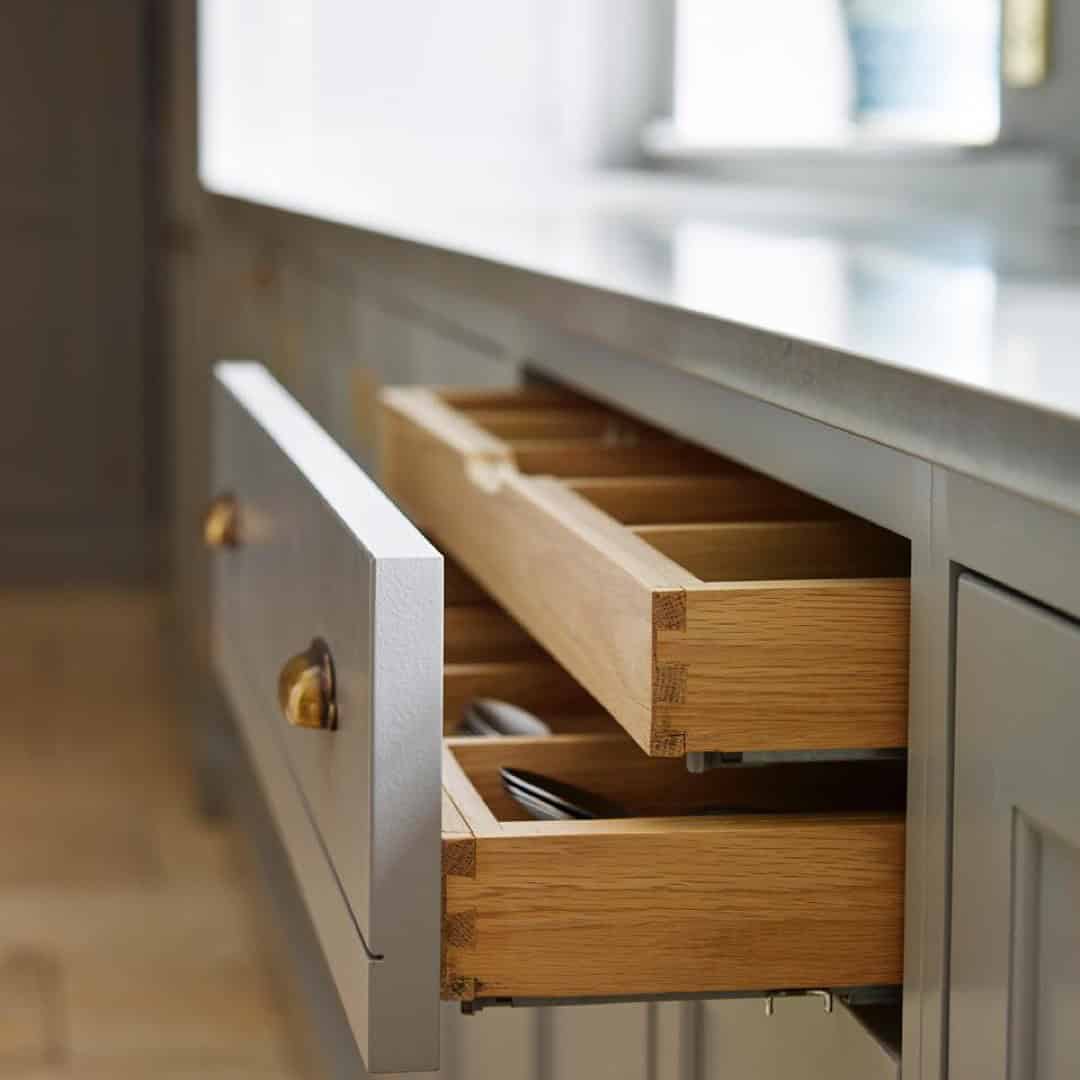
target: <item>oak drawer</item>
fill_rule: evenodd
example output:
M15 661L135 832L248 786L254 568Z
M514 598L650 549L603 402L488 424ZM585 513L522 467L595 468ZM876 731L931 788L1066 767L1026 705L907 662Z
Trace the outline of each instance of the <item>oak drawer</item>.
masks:
M733 993L774 989L860 987L899 984L902 976L902 901L904 858L903 771L895 762L757 767L689 775L678 761L650 758L622 735L562 735L541 739L446 739L443 770L443 996L468 1001ZM501 788L499 766L529 769L615 800L636 816L610 820L555 822L530 820ZM694 814L707 805L731 811L720 816Z
M690 775L681 760L648 757L577 683L535 644L529 661L519 659L525 635L452 560L446 562L443 777L443 901L442 994L471 1008L491 1002L754 992L775 989L866 987L897 984L901 980L904 766L898 761L732 768ZM612 799L634 816L606 821L534 822L502 789L499 766L524 768ZM453 737L466 699L498 697L538 713L557 734L546 738L496 739ZM693 814L706 806L731 808L724 817ZM453 664L466 642L474 664Z
M692 751L837 750L906 746L908 657L909 547L905 539L850 516L785 485L561 390L529 387L514 391L440 391L423 388L392 388L381 391L380 460L385 490L450 553L612 714L650 755L679 756Z

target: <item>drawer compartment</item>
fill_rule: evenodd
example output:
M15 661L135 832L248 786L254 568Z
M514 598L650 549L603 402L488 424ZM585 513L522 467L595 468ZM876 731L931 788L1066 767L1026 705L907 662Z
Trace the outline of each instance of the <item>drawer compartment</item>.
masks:
M467 1001L706 993L898 984L902 976L903 817L903 768L896 763L757 767L690 776L679 762L647 758L624 734L503 740L449 739L444 741L443 842L444 898L442 996ZM524 768L589 790L623 805L635 817L567 822L532 821L502 789L499 766ZM722 816L694 815L706 805L724 808Z
M555 732L618 732L618 725L600 706L459 567L450 559L445 561L444 659L443 678L443 732L451 736L459 729L467 704L475 698L490 698L510 702L537 715Z
M909 552L907 541L784 485L563 390L543 388L486 392L393 388L381 394L380 451L385 488L652 756L679 756L692 751L841 750L906 746L908 656Z

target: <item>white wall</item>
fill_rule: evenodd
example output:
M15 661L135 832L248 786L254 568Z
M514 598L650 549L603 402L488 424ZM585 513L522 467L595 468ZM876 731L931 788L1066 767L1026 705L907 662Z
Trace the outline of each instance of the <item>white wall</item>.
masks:
M298 154L333 170L346 160L376 171L399 164L422 169L466 162L482 168L543 169L626 162L636 156L638 130L657 108L654 97L666 89L653 57L666 51L664 29L671 16L664 0L393 0L201 0L200 57L201 150L204 174L225 141L242 140L253 164L266 169L293 168Z

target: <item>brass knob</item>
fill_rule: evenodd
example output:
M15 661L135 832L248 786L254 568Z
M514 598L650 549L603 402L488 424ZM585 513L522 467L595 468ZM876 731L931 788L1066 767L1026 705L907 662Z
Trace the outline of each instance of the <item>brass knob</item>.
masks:
M239 540L239 512L237 500L232 494L221 494L213 499L204 516L203 523L203 536L206 546L213 549L237 547Z
M289 723L296 727L329 730L337 728L337 712L333 666L328 646L322 639L315 638L306 650L290 658L281 669L278 682L278 696L281 707Z

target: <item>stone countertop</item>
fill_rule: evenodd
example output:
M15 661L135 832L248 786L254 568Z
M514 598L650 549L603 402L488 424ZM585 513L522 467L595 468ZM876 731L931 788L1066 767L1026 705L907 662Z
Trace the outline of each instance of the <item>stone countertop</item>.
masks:
M469 177L417 169L395 179L346 168L320 169L301 155L273 170L257 168L239 152L219 151L202 162L202 181L214 193L347 226L388 272L418 279L480 303L497 306L619 353L632 354L972 475L1080 514L1080 210L1059 202L1032 207L973 196L972 206L930 207L864 196L742 188L642 172L544 179L523 172Z

